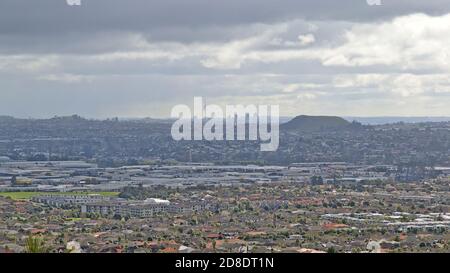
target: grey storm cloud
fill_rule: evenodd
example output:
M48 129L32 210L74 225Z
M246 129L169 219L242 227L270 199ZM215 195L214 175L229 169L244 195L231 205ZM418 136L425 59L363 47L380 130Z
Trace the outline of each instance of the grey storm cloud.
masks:
M303 18L307 20L321 20L369 21L388 18L395 16L417 12L435 15L449 13L450 7L447 0L382 0L382 5L377 7L369 6L365 0L345 0L341 1L331 0L221 0L214 1L205 0L82 0L82 5L78 7L67 6L66 0L41 0L37 1L23 0L2 0L0 4L0 34L36 34L76 32L93 32L113 30L134 31L145 31L163 28L202 28L210 25L219 26L234 25L263 22L267 23L295 18Z
M185 42L208 41L224 41L248 35L248 24L271 24L290 20L323 21L371 22L392 18L396 16L418 12L433 15L440 15L450 12L450 7L447 0L382 0L382 6L371 6L364 0L235 0L81 0L82 6L68 6L65 0L2 0L0 4L0 52L9 53L46 52L90 52L114 50L122 46L117 33L141 33L144 37L153 41L172 41Z
M174 104L189 101L195 95L205 96L212 103L279 103L282 115L311 114L364 115L449 115L450 93L450 51L450 7L447 0L381 0L382 6L369 6L366 0L168 0L81 0L82 6L68 6L65 0L0 0L0 115L44 117L77 113L89 117L134 116L167 116Z

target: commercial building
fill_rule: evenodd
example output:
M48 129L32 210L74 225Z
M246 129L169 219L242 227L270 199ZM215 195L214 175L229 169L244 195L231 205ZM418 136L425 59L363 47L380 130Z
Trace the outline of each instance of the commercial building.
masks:
M32 197L32 201L34 202L46 204L50 206L57 207L75 207L80 206L84 204L95 203L105 201L110 201L112 197L107 197L96 194L82 195L59 195L55 194L53 195L39 195Z

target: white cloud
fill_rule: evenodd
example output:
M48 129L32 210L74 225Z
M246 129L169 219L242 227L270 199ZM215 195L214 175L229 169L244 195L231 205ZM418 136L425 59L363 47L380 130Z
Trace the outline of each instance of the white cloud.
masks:
M361 24L355 26L345 34L345 43L337 47L328 49L320 49L324 53L321 58L324 65L343 66L369 66L380 65L395 66L402 70L415 70L426 69L449 70L450 57L448 44L450 44L450 14L438 17L434 17L422 14L416 14L397 18L390 22L375 24Z
M284 23L270 26L263 32L245 39L237 40L220 45L215 44L210 46L210 50L203 52L207 54L205 59L201 61L202 65L208 68L225 69L239 69L246 60L247 59L246 55L250 52L257 50L271 44L275 41L277 44L280 40L277 36L287 31L288 24Z
M299 40L301 45L303 46L311 44L315 42L315 38L313 34L307 34L305 35L300 35L298 36L298 40Z
M54 82L71 83L90 82L93 80L93 76L80 75L72 74L66 74L62 73L64 74L51 74L39 76L37 78L38 80L42 80Z
M323 84L311 83L292 83L284 86L283 87L281 91L284 93L292 93L307 89L315 89L325 87L327 86Z
M334 77L332 85L337 88L352 88L358 90L369 88L371 88L403 97L411 97L419 95L429 95L450 93L450 78L448 74L417 74L403 73L395 74L368 74L346 75L339 75Z
M317 98L317 94L308 92L304 92L306 93L302 93L298 95L297 94L297 98L301 100L310 100L315 99Z
M45 55L41 56L29 55L0 55L0 70L6 70L9 72L19 71L20 72L28 72L32 73L50 69L57 68L59 64L58 61L58 57L53 55Z
M430 69L440 71L449 71L450 65L450 34L450 14L436 17L420 14L415 14L399 17L391 21L383 23L357 24L350 29L345 31L342 42L327 43L335 45L321 46L304 49L298 49L290 48L293 44L278 37L273 32L271 36L264 35L246 40L237 41L224 45L221 50L212 53L204 64L211 68L225 67L231 69L239 69L244 62L274 63L297 60L318 60L325 66L358 67L387 66L391 69L395 68L399 71ZM313 34L299 36L299 45L305 45L313 43L317 40ZM259 43L266 43L281 46L279 49L271 50L255 46Z

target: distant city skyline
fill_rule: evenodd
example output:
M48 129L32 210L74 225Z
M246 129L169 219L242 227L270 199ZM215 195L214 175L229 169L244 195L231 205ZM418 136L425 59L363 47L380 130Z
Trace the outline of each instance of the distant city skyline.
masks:
M436 122L450 122L450 116L347 116L329 115L340 117L350 122L356 121L364 125L376 125L391 124L400 122L409 123ZM168 117L161 117L157 118L149 117L124 117L114 116L101 118L95 117L82 116L75 114L70 115L66 115L60 116L56 115L47 117L16 117L8 115L0 115L0 118L5 117L10 117L18 119L35 119L37 120L42 119L61 118L68 117L77 116L81 118L92 120L99 120L118 119L122 121L130 121L134 120L138 121L143 120L152 120L156 122L164 122L162 121L172 122L176 120L176 119ZM280 124L286 123L296 117L296 116L280 116Z
M85 0L81 6L68 6L66 1L44 0L39 1L5 0L0 5L0 114L23 118L44 118L77 114L84 117L101 119L113 117L134 118L168 118L173 105L192 101L194 96L204 96L210 104L217 104L222 107L227 104L279 104L281 116L312 115L371 117L435 117L450 116L450 35L450 7L445 0L418 1L394 0L382 1L382 6L370 5L364 0L334 1L330 0L308 1L231 0L214 2L203 0L175 1L145 0Z

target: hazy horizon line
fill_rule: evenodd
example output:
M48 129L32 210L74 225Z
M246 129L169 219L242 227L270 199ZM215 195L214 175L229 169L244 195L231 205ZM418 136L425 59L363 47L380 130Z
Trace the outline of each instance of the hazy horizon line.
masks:
M0 114L0 118L5 118L5 117L17 119L37 119L35 120L43 119L41 120L57 118L74 117L78 117L89 120L106 120L110 119L129 120L154 119L152 120L176 120L176 118L168 117L158 117L146 116L142 117L122 116L97 117L91 116L85 116L78 114L74 114L60 115L32 117L31 116L25 117L11 115L5 114ZM354 118L369 119L392 118L396 118L415 119L413 118L422 119L430 118L433 119L450 119L450 116L442 115L429 115L423 116L401 115L384 115L376 116L378 115L370 116L348 115L342 115L316 114L318 115L310 114L297 114L299 115L285 116L279 116L283 119L290 118L294 118L299 116L320 117L340 117L346 119Z

